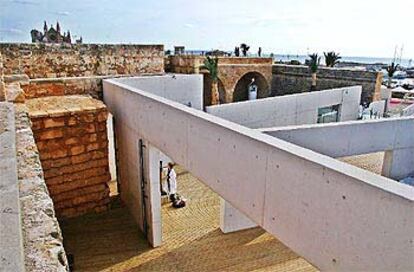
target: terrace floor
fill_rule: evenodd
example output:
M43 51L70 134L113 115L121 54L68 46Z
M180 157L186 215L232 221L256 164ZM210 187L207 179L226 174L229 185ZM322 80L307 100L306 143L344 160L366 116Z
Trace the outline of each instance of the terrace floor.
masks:
M178 190L188 201L187 207L180 209L174 209L168 204L164 204L162 209L163 231L164 242L162 246L154 249L149 247L143 236L138 230L132 218L125 207L115 208L103 214L89 215L66 221L61 224L64 236L66 252L74 254L75 264L75 271L316 271L318 270L297 255L275 238L260 228L256 228L229 234L223 234L219 228L219 197L190 174L182 171L178 171Z

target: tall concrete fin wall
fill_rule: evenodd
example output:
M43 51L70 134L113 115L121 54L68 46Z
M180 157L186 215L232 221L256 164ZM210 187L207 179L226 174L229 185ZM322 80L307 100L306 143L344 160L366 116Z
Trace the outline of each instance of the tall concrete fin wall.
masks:
M128 127L133 139L139 135L196 176L232 205L299 254L322 270L401 270L414 270L414 260L408 252L413 252L414 222L414 189L292 144L157 96L107 79L104 83L104 100L116 119L116 126ZM126 176L131 170L125 167L120 169Z
M358 117L358 109L360 101L361 87L356 86L337 89L307 93L282 96L235 103L212 106L206 108L206 111L211 114L250 128L261 128L291 125L312 124L317 122L318 112L318 108L334 105L340 105L340 121L356 120Z
M157 76L151 76L131 77L114 79L118 82L137 88L141 90L150 92L154 94L192 107L198 109L203 109L203 75L172 74Z

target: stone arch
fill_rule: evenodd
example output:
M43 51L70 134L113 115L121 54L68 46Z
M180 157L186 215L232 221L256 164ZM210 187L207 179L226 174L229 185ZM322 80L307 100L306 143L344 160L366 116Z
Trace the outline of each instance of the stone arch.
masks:
M241 77L237 82L234 89L233 96L233 102L236 102L248 100L248 87L253 77L258 87L258 98L264 98L269 96L270 92L269 84L268 83L265 77L262 73L254 71L250 72L248 72Z
M211 89L212 81L211 77L208 73L204 73L203 76L203 98L204 108L211 105ZM219 81L218 86L219 94L219 98L220 104L226 103L225 93L226 95L225 88L223 83L220 78Z

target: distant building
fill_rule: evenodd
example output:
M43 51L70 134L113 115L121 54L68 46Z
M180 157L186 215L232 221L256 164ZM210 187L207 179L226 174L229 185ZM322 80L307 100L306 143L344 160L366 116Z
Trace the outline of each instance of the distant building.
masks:
M31 30L31 34L32 42L37 43L72 43L72 39L71 36L70 31L65 32L61 33L59 22L57 22L56 27L55 29L52 24L49 29L45 20L44 25L44 27L43 32L39 31L35 29ZM75 41L78 43L82 43L82 37L80 37L80 39Z

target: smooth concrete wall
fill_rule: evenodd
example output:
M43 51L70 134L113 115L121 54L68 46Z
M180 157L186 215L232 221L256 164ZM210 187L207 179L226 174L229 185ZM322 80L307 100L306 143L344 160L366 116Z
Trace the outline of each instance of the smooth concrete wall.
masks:
M357 155L389 150L405 149L414 147L414 117L398 118L381 119L362 121L352 121L346 122L295 126L260 129L258 130L264 133L331 157L341 157Z
M169 162L169 158L143 138L140 133L134 133L135 129L122 121L119 117L114 115L115 132L118 150L117 151L119 186L120 193L122 201L126 204L140 229L144 232L144 217L141 184L143 177L145 184L145 188L146 226L145 232L151 245L155 247L161 245L162 238L160 193L159 166L159 161ZM166 75L162 76L146 76L127 78L112 79L117 82L121 82L135 86L139 86L156 94L173 100L185 105L191 102L193 107L201 109L203 105L202 98L202 94L203 88L201 75ZM140 158L140 151L139 140L144 139L143 159L144 169L141 169ZM163 117L168 120L168 116Z
M258 130L265 133L331 157L340 157L357 155L385 151L382 175L397 180L401 179L414 174L414 117L371 120L369 121L353 121L349 122L298 126Z
M390 180L309 150L163 98L110 80L104 80L104 100L117 121L116 126L128 127L128 135L123 139L142 137L193 174L237 209L241 211L300 255L322 270L342 270L346 271L359 270L414 270L414 261L410 253L414 250L413 240L414 234L414 188ZM124 167L121 174L129 175L130 169Z
M414 114L414 104L411 105L407 107L402 110L402 114L400 115L405 116L413 116Z
M207 107L206 111L211 114L250 128L262 128L280 126L308 124L317 123L318 112L318 108L340 104L340 121L356 120L358 117L358 108L360 103L361 87L357 86L307 93L288 95L284 96L261 99L253 101L247 101Z
M203 109L203 75L170 74L165 75L155 76L127 77L129 78L119 78L115 80L118 82L123 83L138 89L149 92L185 105L191 105L191 107L198 109Z
M386 102L385 100L381 100L379 101L375 101L371 103L370 102L369 108L372 112L374 116L375 115L381 117L384 115L385 108Z
M221 198L220 199L220 228L223 233L229 233L247 229L257 227L257 224L250 219L241 212L235 208L228 202Z

